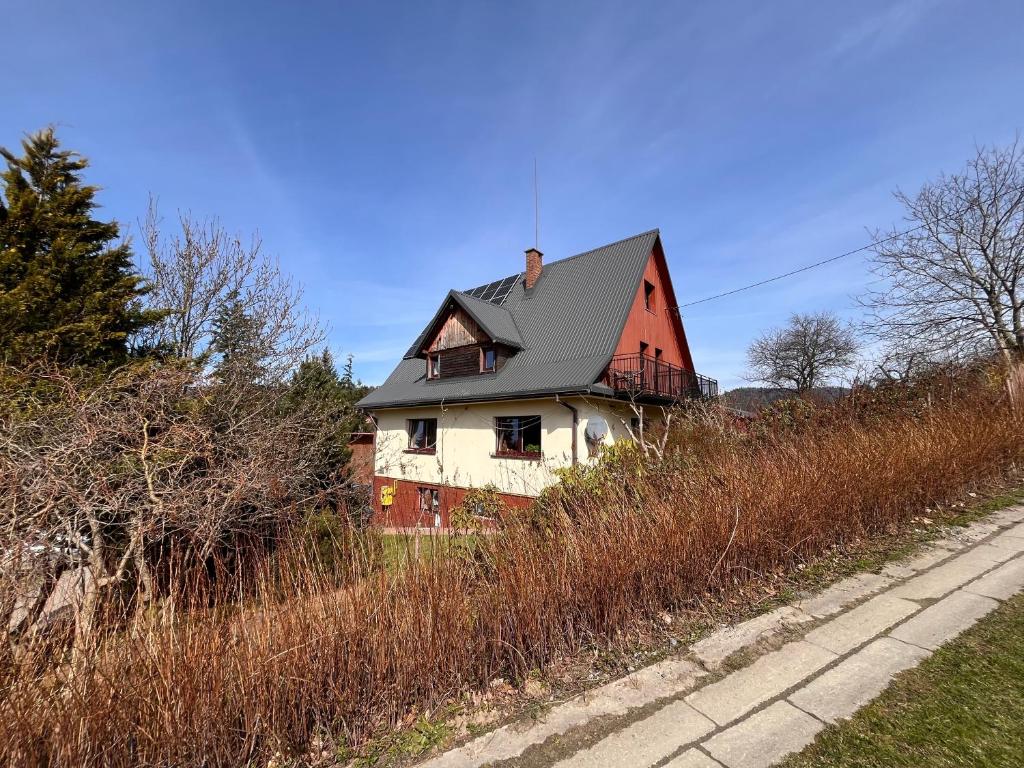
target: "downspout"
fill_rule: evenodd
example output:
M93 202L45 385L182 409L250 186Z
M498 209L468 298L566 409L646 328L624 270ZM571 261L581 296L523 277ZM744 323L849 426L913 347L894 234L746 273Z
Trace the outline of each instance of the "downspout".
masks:
M571 411L572 415L572 434L571 443L572 465L576 466L578 462L578 436L577 436L579 420L578 410L573 406L568 403L561 400L559 395L555 394L555 398L556 402Z

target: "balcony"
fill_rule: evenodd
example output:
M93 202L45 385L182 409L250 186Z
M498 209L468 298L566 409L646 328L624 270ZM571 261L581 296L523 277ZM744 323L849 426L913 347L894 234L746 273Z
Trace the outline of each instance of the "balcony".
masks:
M710 398L718 395L718 382L713 379L656 359L649 355L630 354L614 356L606 370L602 382L619 393L635 397L659 398L674 400L690 398Z

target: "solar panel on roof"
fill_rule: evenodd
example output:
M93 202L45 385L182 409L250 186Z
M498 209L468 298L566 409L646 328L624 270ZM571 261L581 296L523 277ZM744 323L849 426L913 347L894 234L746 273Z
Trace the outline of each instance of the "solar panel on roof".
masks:
M466 294L485 301L501 306L521 276L521 273L512 275L497 281L465 291Z

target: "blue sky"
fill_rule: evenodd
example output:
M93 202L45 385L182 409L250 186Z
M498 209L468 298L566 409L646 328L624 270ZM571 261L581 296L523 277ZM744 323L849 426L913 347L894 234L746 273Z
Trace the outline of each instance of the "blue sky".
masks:
M6 77L0 110L0 145L14 147L24 132L54 123L66 145L90 157L105 213L132 230L154 194L166 219L179 209L218 217L233 232L261 232L265 246L306 288L307 302L331 326L330 345L339 356L352 352L358 375L371 384L382 381L450 287L467 288L521 270L523 250L533 244L533 162L540 165L540 246L550 260L659 226L680 302L695 300L863 245L867 229L897 224L901 213L890 193L960 167L978 144L1006 142L1024 125L1024 58L1020 44L1024 3L968 1L707 3L349 2L46 2L6 0L0 66ZM743 384L744 351L751 338L797 311L829 309L854 318L855 296L869 281L863 258L853 257L789 280L689 309L683 316L698 369L730 387Z

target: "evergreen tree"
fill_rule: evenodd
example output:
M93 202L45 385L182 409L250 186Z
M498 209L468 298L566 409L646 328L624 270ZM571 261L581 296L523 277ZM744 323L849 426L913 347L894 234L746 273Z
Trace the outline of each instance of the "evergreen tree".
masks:
M261 340L258 324L246 310L237 293L232 293L219 311L214 321L211 349L216 358L215 374L224 382L241 383L262 383L267 373L266 357L267 353Z
M344 391L330 352L326 350L319 356L308 356L293 374L285 399L285 409L292 412L302 412L310 425L316 425L312 432L308 446L321 484L326 487L343 472L350 457L348 443L352 411L346 400Z
M96 187L82 183L82 172L89 163L77 153L61 150L52 128L33 134L22 142L22 158L0 147L7 166L0 176L0 357L18 365L44 357L64 362L91 364L120 362L127 358L130 336L159 319L162 313L141 308L140 299L145 292L143 280L134 270L128 244L111 244L120 237L117 223L94 220Z
M351 353L347 355L341 379L341 382L344 387L350 389L356 386L354 381L353 366L354 357Z
M367 392L367 388L353 380L351 355L347 361L340 377L331 354L326 349L320 356L308 356L293 374L285 400L285 409L294 412L301 411L318 427L310 445L317 458L318 473L326 487L330 478L336 478L345 471L351 452L348 444L352 433L359 430L363 419L354 406Z

